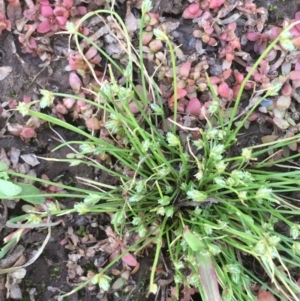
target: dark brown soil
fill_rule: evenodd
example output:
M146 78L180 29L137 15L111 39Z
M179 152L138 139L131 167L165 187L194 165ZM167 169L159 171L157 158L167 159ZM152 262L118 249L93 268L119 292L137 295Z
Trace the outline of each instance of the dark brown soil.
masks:
M294 18L295 12L299 11L300 5L300 1L298 0L256 0L254 1L258 7L264 7L268 9L269 13L269 21L272 22L277 22L281 19L285 17L292 19Z

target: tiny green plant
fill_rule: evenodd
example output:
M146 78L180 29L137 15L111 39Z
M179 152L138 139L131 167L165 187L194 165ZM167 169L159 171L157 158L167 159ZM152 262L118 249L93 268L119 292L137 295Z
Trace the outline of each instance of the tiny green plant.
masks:
M280 83L276 82L251 106L237 124L235 119L245 84L261 61L291 27L285 29L282 35L271 43L254 65L242 84L230 117L225 120L217 97L211 87L212 104L210 108L211 118L207 118L205 128L188 128L177 123L176 65L173 46L166 34L158 29L155 33L156 37L166 43L170 52L170 60L173 68L174 106L174 117L166 122L164 109L157 83L148 75L142 59L143 53L134 53L141 58L136 61L124 24L118 15L111 11L100 10L88 14L82 18L81 23L68 25L69 34L73 35L80 52L79 38L93 45L123 77L125 84L121 85L116 79L110 67L110 81L93 87L89 92L100 101L95 101L83 96L43 91L42 107L49 106L56 97L72 98L86 103L105 113L105 128L109 132L111 140L103 139L61 120L31 108L33 103L19 106L20 111L82 135L87 141L70 141L62 143L59 147L80 144L80 150L69 155L64 161L72 165L87 164L107 172L118 179L118 184L112 186L86 179L86 183L99 188L97 192L71 187L62 187L74 192L73 196L80 201L71 209L52 208L51 215L58 216L75 212L79 214L109 212L112 216L112 225L121 238L125 232L138 233L140 239L130 246L112 262L92 278L78 286L76 291L89 283L98 284L103 291L109 290L111 278L107 270L128 251L137 254L151 242L156 245L148 292L156 294L158 290L155 273L162 247L164 244L175 269L174 284L178 297L182 287L197 287L204 300L256 300L251 288L254 283L265 285L275 295L286 300L296 300L300 290L296 283L295 274L299 264L300 245L298 241L300 228L294 217L300 215L299 209L286 199L287 194L298 190L300 171L296 168L284 172L272 170L271 166L282 165L299 155L278 160L272 158L268 153L299 140L299 135L277 141L242 149L239 155L230 156L230 151L237 141L237 135L250 115L262 100L280 90ZM97 14L109 14L117 20L126 38L128 58L127 67L123 70L96 44L78 30L82 23ZM256 261L263 269L269 278L269 283L264 283L257 274L243 264L250 258ZM133 82L131 71L135 63L142 73L142 93ZM112 158L115 163L108 166L93 159L100 155ZM290 230L289 236L276 231L277 222L283 222ZM130 110L132 100L138 109L139 117ZM192 141L191 131L197 131L201 137ZM141 27L149 8L142 9ZM179 130L188 131L185 140L178 134ZM163 123L167 130L164 134L158 127ZM149 104L148 90L152 91L153 99ZM57 198L66 196L57 193ZM40 217L48 215L43 212Z

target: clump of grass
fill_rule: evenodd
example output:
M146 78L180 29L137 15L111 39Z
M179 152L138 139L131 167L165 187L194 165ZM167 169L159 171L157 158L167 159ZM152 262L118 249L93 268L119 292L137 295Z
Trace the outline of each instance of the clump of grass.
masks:
M87 141L67 141L60 146L79 144L81 150L62 160L72 165L87 164L107 172L119 179L119 185L111 186L87 180L88 184L93 185L100 191L70 189L81 193L74 197L85 198L70 210L50 209L51 215L61 215L73 212L84 213L110 212L115 231L121 236L126 232L137 232L141 238L126 250L137 254L151 242L155 244L155 255L149 285L149 292L157 293L158 287L154 280L162 245L167 249L174 268L174 281L178 297L182 287L197 287L204 300L255 300L250 284L263 282L255 273L243 264L249 258L255 259L269 277L270 284L264 284L275 295L286 300L295 300L300 290L295 281L294 272L299 266L300 245L298 241L300 226L294 221L300 210L283 196L298 190L300 171L292 168L279 172L269 168L292 158L270 161L268 153L299 140L299 136L262 145L242 149L239 156L229 157L230 151L237 141L237 136L244 123L260 102L269 95L276 93L278 86L271 87L234 128L234 120L245 84L259 63L278 41L280 37L271 44L256 62L244 81L228 122L224 121L218 99L211 88L213 103L210 109L214 123L209 118L205 128L192 130L200 131L201 139L192 141L188 134L185 141L178 135L176 83L176 65L174 51L168 37L161 31L155 31L157 37L165 42L169 49L174 73L174 116L173 125L165 135L158 127L166 119L157 83L147 74L140 52L140 60L134 60L134 56L129 56L128 68L123 70L93 42L78 31L80 24L73 26L68 24L69 33L73 35L78 46L80 37L98 49L125 79L125 84L121 86L110 68L110 81L90 91L100 101L96 102L79 96L48 92L49 104L56 97L69 97L84 101L105 113L105 128L110 132L113 143L106 141L54 117L35 111L25 104L18 108L23 112L82 135ZM94 277L81 285L77 289L84 287L88 282L97 283L104 290L109 289L110 278L105 274L114 261ZM133 53L124 23L114 12L100 10L86 15L80 23L97 14L111 14L117 19L127 39L128 53ZM143 92L139 91L132 81L131 71L135 62L141 72ZM110 157L114 163L109 167L93 159L101 154ZM290 228L289 236L276 231L277 222L282 222ZM140 112L140 118L132 113L129 104L133 100ZM152 93L154 102L150 103L147 96L149 89ZM142 21L148 9L143 9ZM213 126L218 121L219 129ZM182 130L191 130L182 126ZM265 160L259 161L263 155Z

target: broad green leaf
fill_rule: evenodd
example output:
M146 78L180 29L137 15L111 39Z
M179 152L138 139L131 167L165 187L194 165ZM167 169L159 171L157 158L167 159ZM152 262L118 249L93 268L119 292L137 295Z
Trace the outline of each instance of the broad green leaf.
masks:
M113 283L112 288L112 289L117 290L121 289L124 285L126 282L126 280L122 278L119 278Z
M20 183L17 184L22 188L22 192L18 194L18 197L32 204L41 204L45 202L45 198L44 196L37 196L39 195L41 194L39 189L34 186L30 184ZM26 197L26 195L33 195L32 197Z
M222 301L219 289L218 281L216 272L213 260L212 260L211 256L202 254L198 251L195 255L196 255L196 259L200 278L202 284L206 299L203 300L210 301Z
M9 181L9 177L7 172L5 171L0 171L0 179L1 177L4 181L5 180Z
M25 213L31 213L29 212L34 211L35 207L31 205L24 205L23 204L22 209Z
M22 214L24 215L19 215L8 220L7 223L10 224L16 223L22 221L27 220L28 216L28 214Z
M196 236L187 228L185 228L184 231L183 236L186 241L191 249L195 252L200 251L204 249L205 249L205 244Z
M207 250L207 246L206 246L205 242L201 241L200 238L195 235L186 227L183 232L183 236L189 246L195 253L199 275L205 296L203 296L205 301L221 301L221 298L219 290L217 277L216 272L213 261L210 254Z
M0 250L0 259L1 261L10 250L12 247L13 249L13 247L16 242L16 238L13 239L3 246ZM1 271L1 268L0 270ZM0 273L1 275L1 272Z
M17 185L12 183L12 182L6 180L0 179L0 195L8 196L8 197L12 197L17 195L21 193L22 192L22 188L21 187ZM1 196L0 197L1 199Z
M1 161L0 162L0 172L3 171L7 170L8 166L7 164Z

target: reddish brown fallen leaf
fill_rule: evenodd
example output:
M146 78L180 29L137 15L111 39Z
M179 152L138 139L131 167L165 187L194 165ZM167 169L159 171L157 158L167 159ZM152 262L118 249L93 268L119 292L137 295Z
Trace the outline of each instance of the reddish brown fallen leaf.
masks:
M8 105L9 108L11 109L15 109L18 105L18 101L15 99L14 99L10 101Z
M187 91L184 89L178 89L177 92L177 99L179 99L185 97L187 95ZM168 103L170 108L171 107L172 108L174 104L174 93L173 96L169 99Z
M298 49L300 48L300 37L296 37L292 39L292 42L294 46Z
M210 81L212 85L217 84L222 80L220 78L216 76L212 76L211 78L210 76Z
M82 86L82 82L78 75L74 72L71 72L69 76L69 83L74 93L77 94L79 93Z
M136 267L135 266L137 265L137 261L133 255L129 253L125 254L122 258L123 262L130 266Z
M209 0L209 7L210 9L214 9L219 7L224 4L225 0Z
M31 101L31 96L24 95L23 98L23 102L26 103L30 103Z
M187 78L189 75L191 67L191 62L187 61L180 67L180 75L183 77Z
M94 130L99 130L101 128L99 120L95 117L93 117L89 118L86 122L86 125L89 129Z
M229 87L227 83L224 82L220 84L218 88L218 94L222 97L228 100L230 100L232 98L233 94L233 92Z
M55 108L57 112L58 113L63 115L68 113L68 111L66 107L62 104L60 104L60 103L56 105Z
M198 99L199 98L192 98L188 103L185 111L187 112L185 113L189 113L193 115L198 116L200 115L201 111L202 104L201 103Z
M224 71L221 75L221 77L223 80L227 80L232 74L232 69L228 69ZM231 48L233 47L229 48L230 52L231 52L233 48Z
M290 80L299 80L300 78L300 71L299 71L293 70L295 71L291 71L289 75Z
M159 51L159 50L163 48L163 44L161 40L156 39L154 40L149 43L149 47L151 51L155 53Z
M256 41L261 37L261 33L260 32L256 32L253 31L249 32L246 34L247 39L250 41Z
M85 54L86 59L89 60L96 56L98 52L98 50L94 47L93 46L89 48L89 49Z
M273 294L267 291L262 291L257 295L257 299L261 301L276 301L276 299Z
M184 11L182 17L185 19L193 19L197 18L201 16L203 12L200 8L200 4L198 3L191 3Z
M64 188L53 185L50 185L48 188L49 191L52 192L59 192L64 190L62 189ZM62 184L60 181L59 184Z
M117 269L112 269L111 271L112 275L117 276L121 275L121 271Z
M140 263L138 261L137 264L130 273L132 275L133 275L138 271L140 267Z
M244 75L237 70L234 70L234 77L237 83L241 84L242 83L244 79Z
M36 133L34 129L32 128L26 127L24 128L23 128L20 134L21 139L25 141L27 141L32 138L36 136Z
M145 31L142 33L142 44L144 45L146 45L152 40L153 36L153 32L149 32Z
M282 87L281 91L282 95L286 96L290 96L292 92L292 88L290 84L286 84Z
M256 119L258 118L258 114L257 113L253 113L249 116L248 121L252 122L251 121L257 120Z
M131 101L129 105L129 109L132 114L136 114L140 112L140 110L137 105L136 101ZM140 107L143 107L143 105L141 101L138 101Z
M63 101L63 105L68 109L72 108L75 102L75 99L69 98L64 98Z

